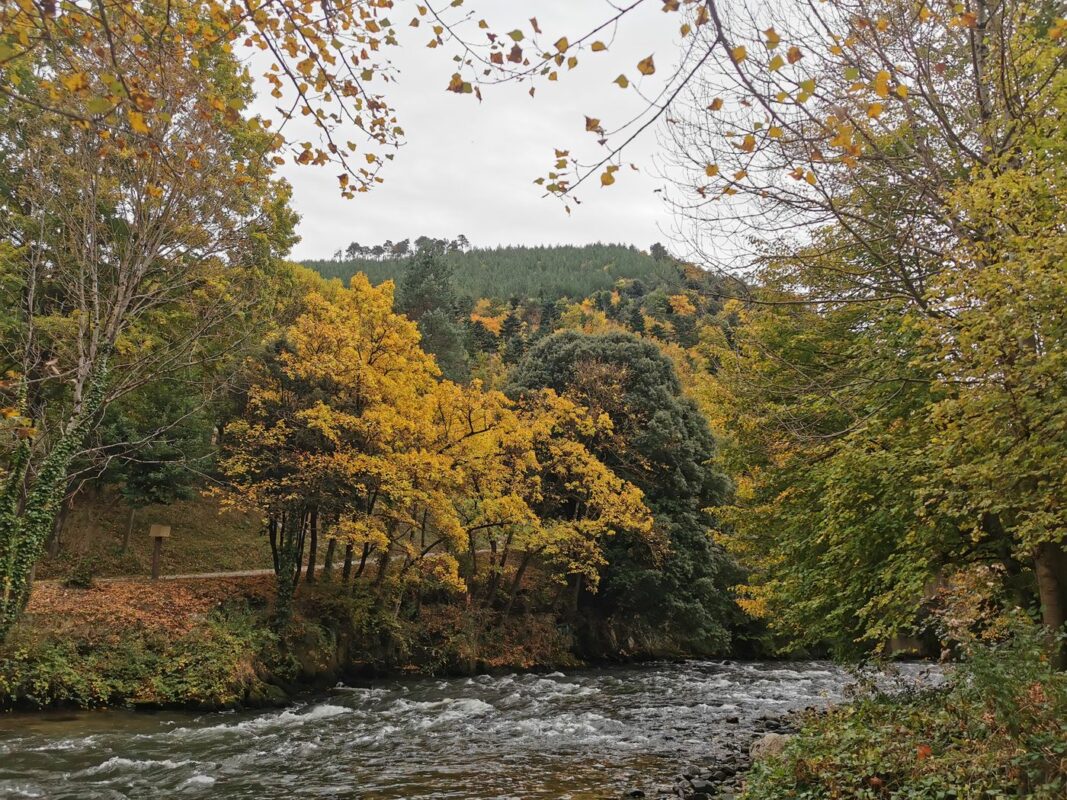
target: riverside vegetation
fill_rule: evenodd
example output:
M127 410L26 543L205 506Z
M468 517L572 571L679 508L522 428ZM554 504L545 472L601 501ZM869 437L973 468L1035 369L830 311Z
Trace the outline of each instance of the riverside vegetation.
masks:
M273 0L258 10L207 0L201 3L4 4L0 17L0 394L0 696L5 707L128 705L225 707L284 701L292 691L363 673L461 673L635 658L813 654L857 661L907 648L958 662L947 687L922 696L874 697L808 720L780 755L756 765L743 792L750 798L1061 796L1067 786L1065 711L1067 365L1065 195L1066 22L1057 3L823 3L815 15L701 2L666 2L698 63L677 71L665 147L681 174L671 196L706 267L672 258L664 247L472 248L463 236L344 246L329 262L289 263L297 220L278 163L334 164L345 198L372 188L402 130L387 100L353 82L391 73L375 54L399 41L383 0L314 7ZM71 520L120 498L130 532L170 514L178 536L192 538L175 509L194 507L227 546L226 566L267 567L271 575L168 583L94 583L94 570L120 575L144 553L122 533L73 535ZM566 36L548 47L534 18L528 26L475 45L491 74L545 51L544 79L609 46ZM317 125L324 145L291 142L251 106L257 88L234 45L270 53L269 86ZM564 198L594 174L605 189L623 178L617 149L593 174L561 149L543 188ZM481 96L472 64L460 61L448 90ZM615 80L620 91L657 72L651 55ZM434 29L433 48L464 36L445 16ZM369 135L367 143L337 141L346 119ZM587 116L585 130L610 143L601 121Z

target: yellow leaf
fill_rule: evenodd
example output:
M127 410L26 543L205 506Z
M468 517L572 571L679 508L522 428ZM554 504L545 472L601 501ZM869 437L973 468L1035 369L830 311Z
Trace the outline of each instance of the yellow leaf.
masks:
M777 126L771 126L768 130L768 136L773 139L777 139L783 137L783 131L781 127Z
M566 52L569 47L569 41L566 37L562 37L555 43L555 47L558 52L562 53Z
M687 22L680 27L680 34L683 38L688 36L692 30L691 26Z
M602 186L609 186L615 183L615 179L614 176L610 170L601 173L600 180Z
M900 84L895 88L895 93L902 99L907 99L909 91L906 85Z
M655 67L653 57L652 54L638 63L637 68L642 75L651 75L655 73Z
M81 91L88 88L88 76L83 72L76 72L61 78L61 82L69 91L74 92Z
M592 52L599 52L607 50L607 46L603 42L599 41L592 42L591 48Z
M877 74L873 83L872 88L879 97L884 98L888 96L889 92L889 85L890 75L888 71L882 70Z
M805 174L804 179L811 185L816 185L816 176L813 171L809 171Z
M709 110L714 111L719 111L723 107L724 103L723 99L716 97L711 103L708 107Z
M595 132L599 130L600 126L600 121L599 119L586 116L585 119L585 127L586 131L590 131Z
M787 57L788 63L793 64L797 63L803 56L802 51L796 46L791 46L787 52Z
M137 111L131 110L127 110L127 115L132 128L135 133L142 134L146 134L150 133L150 129L145 121L144 115Z
M785 61L781 55L775 55L771 60L768 65L768 69L771 71L777 71L785 65Z
M771 27L764 31L766 38L765 42L768 49L773 49L777 47L780 42L780 37L773 27Z
M705 172L708 177L716 177L719 173L719 168L717 164L710 164L705 167Z
M624 89L628 88L629 84L628 78L625 75L621 74L613 81L621 88Z
M883 104L875 102L868 105L867 112L867 118L876 119L883 113Z
M744 45L738 45L731 50L731 57L735 64L744 61L747 57L747 51Z
M755 137L751 134L746 134L740 147L745 152L750 153L754 151L756 143Z

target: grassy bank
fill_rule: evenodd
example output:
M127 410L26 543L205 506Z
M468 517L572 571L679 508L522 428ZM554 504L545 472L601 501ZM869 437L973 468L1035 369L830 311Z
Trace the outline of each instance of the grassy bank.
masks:
M161 566L164 574L249 570L270 568L271 559L268 541L262 530L262 521L254 515L221 510L215 498L201 496L164 505L158 504L132 510L118 492L109 489L98 493L88 492L80 495L73 508L65 514L58 549L40 562L36 572L38 579L63 579L75 574L91 574L97 577L150 575L152 542L147 534L151 523L170 524L173 533L163 549Z
M271 629L273 576L214 580L150 582L114 581L83 590L52 584L37 587L23 620L0 652L0 708L102 707L107 706L222 708L284 703L295 692L330 685L347 676L396 674L464 674L490 670L572 666L578 663L570 636L559 629L551 616L530 614L502 622L488 610L450 603L423 606L417 620L399 619L380 606L368 587L360 587L355 594L329 582L300 588L295 617L283 638Z
M1023 631L1011 643L976 649L968 660L959 666L946 689L896 696L875 695L810 719L781 755L756 765L750 774L742 800L815 800L897 798L904 800L969 800L1023 797L1050 800L1067 796L1067 675L1051 670L1040 637Z

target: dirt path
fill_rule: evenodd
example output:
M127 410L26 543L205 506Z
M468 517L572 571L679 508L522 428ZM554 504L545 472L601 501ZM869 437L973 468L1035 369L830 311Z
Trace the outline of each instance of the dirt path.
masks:
M264 576L275 574L273 569L192 573L160 575L159 581L215 579L219 579ZM126 576L111 576L94 578L93 582L98 584L122 582L154 582L150 576L142 575L128 575ZM35 586L59 585L66 579L52 578L33 581ZM316 570L316 576L323 571L324 565L317 565ZM337 571L336 563L333 570Z

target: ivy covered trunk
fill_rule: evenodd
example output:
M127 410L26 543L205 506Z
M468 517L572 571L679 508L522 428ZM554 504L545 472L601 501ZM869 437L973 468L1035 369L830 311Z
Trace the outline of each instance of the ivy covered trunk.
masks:
M69 466L81 448L94 418L102 406L107 382L106 358L104 365L87 383L87 390L58 440L39 464L32 464L32 445L28 439L21 442L13 458L0 498L0 625L0 642L4 641L28 602L33 568L42 555L61 509L66 492Z

